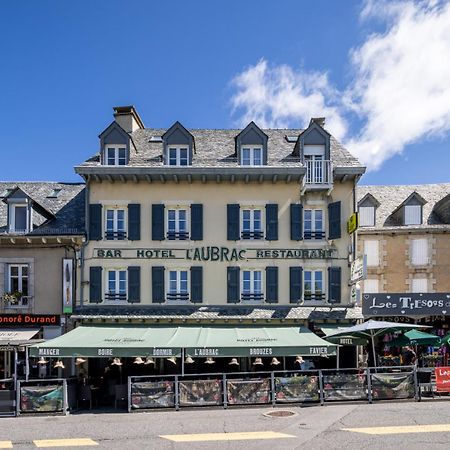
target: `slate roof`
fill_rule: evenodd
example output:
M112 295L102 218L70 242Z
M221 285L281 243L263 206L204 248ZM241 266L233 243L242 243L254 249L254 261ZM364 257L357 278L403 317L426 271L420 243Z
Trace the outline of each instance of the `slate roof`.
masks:
M321 321L330 319L337 320L356 320L363 319L361 307L337 307L273 306L268 307L260 306L255 307L243 306L176 306L170 307L146 305L147 306L127 306L126 313L123 307L103 306L88 306L78 307L71 319L84 320L92 319L99 320L107 320L150 319L203 320L255 320L259 321L273 319Z
M403 185L395 185L365 186L361 185L357 187L357 196L358 202L370 193L380 204L376 210L376 220L375 227L365 227L358 229L361 231L368 230L392 228L403 229L416 229L435 228L450 229L450 223L444 221L435 213L434 206L448 195L450 209L450 183L443 183L441 184ZM415 192L427 202L423 206L423 221L422 225L402 225L398 223L393 219L392 215L409 196Z
M0 182L0 233L4 233L8 232L7 216L7 204L3 201L8 192L18 187L35 202L55 216L53 219L48 220L37 212L33 211L33 216L34 230L27 235L75 235L84 234L85 224L84 218L85 214L85 206L84 183L35 182ZM55 189L61 189L56 198L50 198Z
M235 156L235 137L243 130L239 129L189 129L188 131L194 136L195 144L195 152L192 163L192 167L240 167ZM139 129L130 134L133 143L128 166L135 167L163 167L162 157L163 149L163 142L153 142L149 140L153 137L161 137L167 129ZM296 142L288 142L285 136L296 137L304 130L300 129L263 129L262 131L268 135L268 166L289 167L301 167L300 158L291 156ZM335 167L361 167L360 162L333 137L331 137L331 158ZM100 154L98 153L80 165L85 167L100 166Z

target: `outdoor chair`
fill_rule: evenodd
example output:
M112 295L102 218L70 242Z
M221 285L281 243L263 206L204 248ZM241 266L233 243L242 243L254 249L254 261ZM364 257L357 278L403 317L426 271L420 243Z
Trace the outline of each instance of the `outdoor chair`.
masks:
M125 383L121 385L116 385L115 388L115 407L117 410L117 406L119 402L124 402L127 406L128 404L128 387Z

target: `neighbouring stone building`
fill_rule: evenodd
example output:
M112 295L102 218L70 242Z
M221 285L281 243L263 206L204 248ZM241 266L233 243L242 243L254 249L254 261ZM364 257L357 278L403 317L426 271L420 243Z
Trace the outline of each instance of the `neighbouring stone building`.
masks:
M25 358L23 344L29 343L31 338L38 339L50 339L65 332L66 328L66 319L72 311L72 306L75 290L76 261L84 239L84 197L84 183L27 182L0 182L0 379L12 376L14 368L14 350L19 352L19 374L23 375Z

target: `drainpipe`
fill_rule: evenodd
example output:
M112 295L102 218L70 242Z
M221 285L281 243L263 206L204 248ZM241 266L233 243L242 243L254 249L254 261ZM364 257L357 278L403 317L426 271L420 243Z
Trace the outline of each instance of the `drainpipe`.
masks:
M84 250L88 243L89 239L89 235L87 232L86 235L87 237L86 242L82 243L80 250L81 263L80 268L80 307L83 307L84 301L84 254L85 254ZM87 225L89 222L89 196L90 198L89 181L86 177L85 198L85 229L87 229Z

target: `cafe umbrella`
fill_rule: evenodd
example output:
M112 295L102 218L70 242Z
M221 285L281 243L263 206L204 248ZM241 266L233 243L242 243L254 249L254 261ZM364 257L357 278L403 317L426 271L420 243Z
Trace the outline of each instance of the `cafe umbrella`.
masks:
M420 346L418 345L435 346L439 346L442 340L438 336L414 329L415 330L410 330L399 336L388 343L388 347L402 347L410 345Z
M390 332L406 330L411 330L419 328L431 328L423 325L408 324L371 320L365 322L342 330L331 334L324 338L332 343L334 338L343 336L348 337L354 337L366 339L369 343L370 340L372 348L374 364L376 368L376 364L375 338Z

